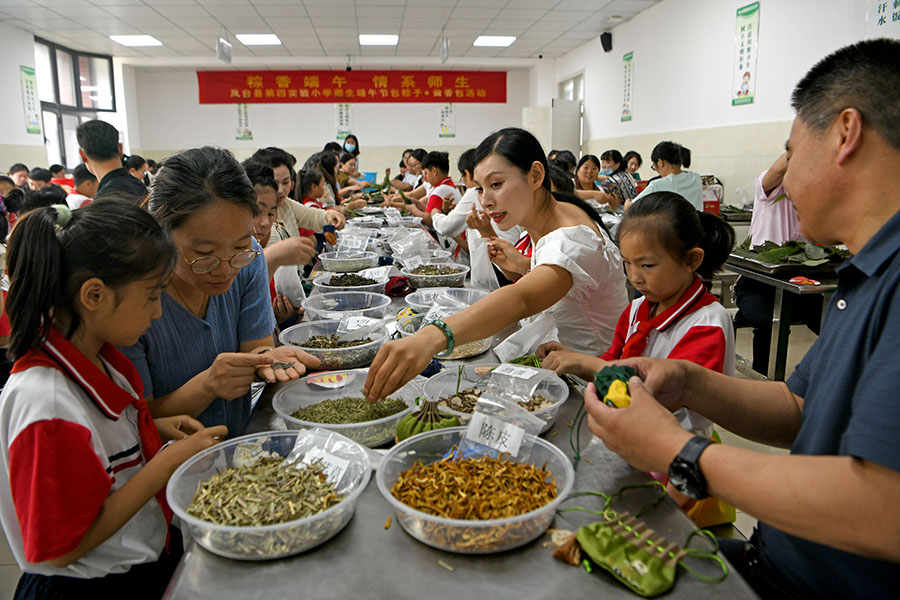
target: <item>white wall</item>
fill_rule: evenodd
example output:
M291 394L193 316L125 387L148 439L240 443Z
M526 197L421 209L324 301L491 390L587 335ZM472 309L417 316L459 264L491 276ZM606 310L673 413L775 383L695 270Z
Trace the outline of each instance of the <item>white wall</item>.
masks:
M250 104L250 122L254 137L252 141L235 141L236 105L199 105L196 71L192 70L137 70L135 74L138 138L132 137L131 145L154 159L160 153L206 144L212 144L231 149L241 157L260 147L270 145L297 150L298 159L304 160L303 152L321 149L326 142L334 140L336 132L334 104ZM455 104L456 120L456 138L439 138L440 104L396 104L356 103L352 105L352 130L359 138L362 151L361 163L364 170L381 170L388 166L395 168L404 147L457 150L475 146L491 131L507 126L521 126L522 109L529 101L529 70L518 69L507 72L507 102L503 104ZM129 107L129 125L132 120Z
M12 163L23 162L29 166L46 166L47 158L43 143L43 135L26 133L26 129L20 70L21 65L35 67L33 34L0 23L0 79L3 83L0 87L0 105L2 117L0 121L0 170L4 175Z

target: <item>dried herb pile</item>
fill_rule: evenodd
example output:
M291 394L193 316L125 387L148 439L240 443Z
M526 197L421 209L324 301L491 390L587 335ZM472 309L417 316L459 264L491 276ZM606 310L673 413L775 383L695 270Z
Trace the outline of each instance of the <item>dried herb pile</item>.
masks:
M477 387L473 387L462 390L451 396L439 398L440 407L448 408L457 412L472 413L478 400L485 390ZM541 395L535 395L527 402L518 402L521 406L530 412L532 412L546 408L553 404L551 400Z
M372 342L373 340L369 338L358 340L343 340L335 334L330 335L325 335L313 336L304 342L292 342L293 345L305 348L324 349L333 349L348 348L358 346Z
M409 272L414 275L423 275L436 276L457 274L463 270L461 267L432 264L427 264L425 265L421 265L410 271Z
M429 514L446 518L466 520L486 520L508 518L528 513L552 502L557 497L557 485L550 471L510 460L508 455L501 454L499 458L484 457L476 458L453 458L457 453L455 447L448 457L428 465L422 464L421 460L400 475L392 488L392 496L414 509Z
M378 284L378 281L356 274L351 273L332 277L326 285L333 287L354 287Z
M343 498L335 492L335 484L329 481L319 465L285 465L282 457L262 457L251 465L228 469L213 476L200 484L193 500L186 510L191 516L221 525L252 527L281 523L308 517L319 513L340 502Z
M381 419L401 412L407 409L408 405L402 399L388 398L374 402L370 402L362 397L347 397L336 399L327 400L300 409L291 415L295 418L307 422L330 424L349 424L362 423Z

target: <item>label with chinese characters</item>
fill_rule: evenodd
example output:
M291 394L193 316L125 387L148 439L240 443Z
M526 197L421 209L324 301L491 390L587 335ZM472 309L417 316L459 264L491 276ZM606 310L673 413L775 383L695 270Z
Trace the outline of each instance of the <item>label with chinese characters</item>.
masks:
M527 380L532 378L540 372L536 369L528 367L509 364L502 364L493 370L493 374L504 375Z
M365 269L359 272L359 275L379 282L384 280L387 278L389 267L383 266L381 267L376 267Z
M472 416L466 434L466 438L471 441L494 449L500 452L507 452L513 456L517 456L525 434L524 429L515 425L480 412L475 412Z
M867 0L866 21L866 38L870 39L883 37L900 39L900 1L896 0Z
M732 106L750 104L754 103L757 74L757 64L760 2L757 1L737 9L736 14L735 55L732 88Z
M305 455L303 462L309 466L318 461L329 480L335 483L339 483L349 464L349 460L331 454L320 448L314 448Z
M403 263L406 269L410 271L424 264L422 258L417 256L413 256L408 258L403 259Z
M633 84L634 52L628 52L623 57L623 71L624 75L623 88L623 105L620 120L623 122L632 121L633 96L634 88Z
M423 319L422 322L423 325L431 321L437 320L441 320L449 316L450 314L447 310L439 306L435 305L428 310Z

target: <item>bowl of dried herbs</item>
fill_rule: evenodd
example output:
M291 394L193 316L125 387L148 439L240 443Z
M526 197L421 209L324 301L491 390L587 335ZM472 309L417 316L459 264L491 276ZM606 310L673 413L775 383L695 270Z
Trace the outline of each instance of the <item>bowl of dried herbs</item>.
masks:
M204 548L220 556L240 560L269 560L299 553L323 543L338 533L352 518L358 498L367 485L371 474L370 463L365 447L343 436L323 429L271 432L247 435L218 444L194 455L178 468L168 482L166 493L169 506L187 527L195 541Z
M391 305L391 298L384 294L361 291L342 291L316 294L310 296L301 302L309 320L314 321L329 319L339 319L351 316L362 316L377 319L383 318Z
M450 262L430 262L411 269L407 268L400 269L402 274L410 279L410 283L414 288L439 287L462 287L470 270L468 266L458 264Z
M378 293L384 293L387 277L381 281L362 276L356 273L338 274L327 273L316 276L313 280L313 287L317 289L322 293L346 291L358 291Z
M469 554L483 554L501 552L526 544L543 534L552 524L557 507L570 494L574 480L574 470L571 462L559 448L538 437L525 434L525 441L533 444L525 459L504 454L494 457L458 451L467 427L441 429L411 437L392 448L383 459L376 473L378 490L391 505L400 524L409 535L426 544L446 551Z
M314 374L283 386L273 396L273 408L290 429L321 427L337 432L366 446L373 447L384 445L394 439L397 423L416 408L416 398L423 395L420 385L415 381L411 381L385 399L369 403L362 390L368 374L368 368Z
M485 352L490 349L493 342L493 335L489 337L461 344L456 346L449 356L435 357L445 360L459 359L474 356ZM412 336L415 333L428 322L425 314L416 314L401 318L397 322L397 329L402 337Z
M282 344L295 346L318 358L321 363L318 370L350 369L370 365L378 351L390 337L386 327L380 327L361 340L344 339L337 334L341 321L337 320L321 320L297 324L280 332L279 339Z
M349 272L355 272L360 270L377 266L378 260L378 254L374 252L366 252L351 253L344 255L338 252L324 252L318 255L322 266L327 271L344 273Z

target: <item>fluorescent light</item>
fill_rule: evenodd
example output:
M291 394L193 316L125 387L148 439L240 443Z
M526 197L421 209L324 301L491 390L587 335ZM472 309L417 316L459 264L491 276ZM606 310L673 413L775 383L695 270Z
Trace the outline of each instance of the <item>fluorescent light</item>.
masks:
M473 46L492 47L508 47L517 39L516 36L497 36L481 35L473 42Z
M109 38L113 41L121 45L131 47L139 47L162 46L162 42L150 35L110 35Z
M281 45L282 43L276 34L236 34L235 36L244 46L260 46Z
M399 35L369 34L359 34L359 44L365 46L397 46L399 39Z

